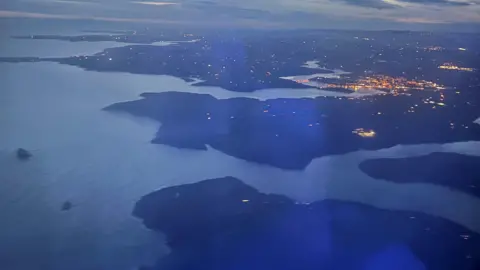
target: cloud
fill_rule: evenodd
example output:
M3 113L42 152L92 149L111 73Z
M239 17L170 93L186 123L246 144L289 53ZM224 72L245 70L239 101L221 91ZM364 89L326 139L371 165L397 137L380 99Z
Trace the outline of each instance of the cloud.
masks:
M444 0L443 0L401 0L404 2L417 4L432 5L437 5L456 6L465 6L472 5L473 3L465 1Z
M207 11L216 16L230 16L238 18L262 18L264 19L271 14L269 11L260 9L250 8L240 6L225 4L217 2L210 0L202 0L200 1L196 1L188 5L188 7L193 8L199 10L203 10Z
M55 0L50 2L54 3L65 4L83 5L97 5L100 3L94 2L83 1L79 1L61 0Z
M47 19L74 20L93 20L97 21L120 22L148 23L180 23L179 21L156 19L131 18L104 17L92 16L83 16L67 14L50 14L44 13L26 12L16 11L0 10L0 18L24 18Z
M283 26L283 25L276 22L269 22L246 19L241 19L225 21L226 20L216 21L215 20L209 21L204 21L174 20L147 18L130 18L112 17L90 16L84 16L68 14L51 14L45 13L23 12L3 10L0 10L0 18L20 18L43 19L66 20L85 20L109 22L121 22L147 24L157 24L191 26L191 25L200 26L220 28L231 28L236 26L253 27L260 29L277 29Z
M398 27L402 24L411 29L424 25L428 25L441 27L439 23L480 23L480 0L242 0L90 0L0 0L0 9L12 12L18 12L15 16L27 17L37 16L58 19L140 22L149 23L171 23L196 26L207 25L214 27L223 27L227 25L242 26L259 24L282 28L337 28L372 29ZM0 16L8 16L4 13Z
M429 19L425 18L412 17L410 18L395 18L393 19L397 22L406 23L425 24L444 24L449 23L444 21L438 20Z
M174 5L178 5L178 3L170 2L161 2L145 1L133 1L130 3L137 4L150 5L157 6L161 6Z
M394 8L399 6L395 4L394 5L393 1L375 0L339 0L349 5L351 5L363 7L378 9L389 9Z
M409 4L430 5L456 6L466 6L474 4L473 2L469 2L465 0L339 0L349 5L378 9L389 9L399 7L404 7ZM329 1L335 1L331 0Z

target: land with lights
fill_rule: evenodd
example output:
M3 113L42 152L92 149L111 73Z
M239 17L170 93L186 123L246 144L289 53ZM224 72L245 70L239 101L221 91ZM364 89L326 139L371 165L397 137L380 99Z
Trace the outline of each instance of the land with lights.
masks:
M354 269L360 264L383 269L395 269L399 263L406 269L434 269L438 270L461 269L474 269L479 253L480 237L453 223L442 219L418 213L381 210L360 204L328 200L302 204L280 195L262 193L232 177L204 180L197 183L170 187L145 195L136 204L132 213L150 229L164 233L171 252L154 266L140 269L188 270L200 265L206 269L231 269L239 267L253 269L296 269L300 263L303 269Z
M452 63L445 63L441 65L437 68L449 70L466 71L471 72L475 70L472 68L464 67L460 67Z
M445 87L434 82L423 80L409 80L403 77L393 77L385 75L374 75L372 76L363 76L353 81L345 81L346 78L338 79L339 82L332 82L324 84L319 88L334 89L339 88L353 91L366 90L379 90L396 95L401 94L407 94L411 90L431 90L435 91L444 90ZM322 77L316 80L322 82Z
M72 36L26 36L21 38L95 42L104 40L142 44L107 49L94 55L75 56L63 58L36 58L30 57L0 58L4 62L27 62L50 61L100 72L126 72L140 74L171 75L192 83L199 88L199 94L172 92L143 94L140 100L115 104L105 108L111 111L124 111L158 120L162 124L152 142L182 148L206 150L209 146L238 158L287 169L303 169L315 158L327 155L342 154L362 149L379 149L402 144L438 143L476 140L480 139L480 125L473 123L480 115L480 85L479 76L480 55L473 45L479 37L467 35L461 37L419 32L306 31L301 33L275 32L266 37L260 33L193 33L152 35L139 31L121 34ZM350 93L360 92L366 96L330 95L307 99L274 99L263 101L247 98L220 100L202 92L201 86L217 86L231 92L251 92L273 88L294 91L312 87L312 82L319 91ZM177 39L177 44L167 46L154 46L149 43ZM472 72L465 72L457 67L470 67ZM371 91L379 91L372 95L367 95Z
M48 39L75 42L116 41L126 46L108 49L93 55L81 55L62 58L2 57L0 62L53 62L93 71L175 76L197 87L198 93L175 92L143 93L138 100L115 103L103 108L109 112L120 112L153 119L161 124L150 142L178 148L208 151L212 148L239 159L288 170L304 170L315 158L346 154L359 150L375 150L404 145L437 144L438 152L426 156L378 158L363 161L357 169L378 180L400 183L432 183L480 198L478 157L447 153L441 144L480 140L480 125L474 122L480 117L480 56L478 35L395 31L370 32L344 31L243 32L208 32L162 33L140 30L70 36L48 36L36 35L15 37L25 39ZM300 262L305 269L357 269L360 264L367 269L395 269L400 266L406 269L478 269L480 235L448 220L415 212L382 210L364 205L333 200L300 203L283 196L262 193L234 178L228 177L161 189L145 195L136 203L133 213L149 229L164 233L171 252L154 266L138 268L144 270L163 269L188 270L201 265L206 269L297 269ZM311 89L320 93L313 98L256 98L256 94L270 89L285 89L293 93ZM239 93L245 96L226 99L215 98L209 90L211 86L222 88L223 93ZM376 191L365 195L385 201L383 191ZM169 46L154 45L164 41L177 41ZM343 166L332 163L332 171ZM463 213L471 209L454 209ZM159 85L164 91L169 85Z
M206 150L208 145L227 154L247 160L287 169L303 169L316 157L335 154L342 154L362 149L378 149L390 147L399 144L437 143L478 140L480 133L480 125L473 123L479 114L478 103L471 99L465 94L453 92L442 93L422 91L414 95L389 95L369 97L358 99L352 98L320 97L313 99L276 99L264 101L242 98L219 100L207 95L174 92L142 94L142 99L114 104L105 109L111 111L123 111L140 116L153 118L162 124L152 142L180 147Z

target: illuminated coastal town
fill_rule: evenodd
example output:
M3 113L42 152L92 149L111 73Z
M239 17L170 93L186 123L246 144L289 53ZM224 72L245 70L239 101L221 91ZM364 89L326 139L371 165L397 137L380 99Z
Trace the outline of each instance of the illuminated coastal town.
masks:
M437 67L440 69L452 70L465 71L470 72L474 71L474 68L460 67L452 63L445 63Z
M429 46L424 48L425 51L444 51L445 49L444 47L438 46ZM468 49L464 48L461 47L457 49L460 51L465 51Z
M442 85L438 84L434 82L423 80L409 80L403 77L394 77L383 75L374 75L359 78L353 82L331 83L326 84L321 88L338 88L345 89L353 91L366 90L379 90L391 93L395 95L408 90L441 90L446 88Z
M442 51L446 50L442 47L438 46L427 46L429 47L425 47L424 50L427 51Z
M367 138L371 138L375 137L376 133L375 131L371 130L366 130L362 128L358 128L352 131L353 134L356 134L361 137Z

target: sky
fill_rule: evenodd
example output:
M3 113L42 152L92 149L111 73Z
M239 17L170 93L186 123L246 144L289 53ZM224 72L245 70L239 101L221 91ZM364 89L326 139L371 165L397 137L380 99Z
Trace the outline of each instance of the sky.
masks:
M188 26L223 27L276 28L330 28L373 29L383 28L402 29L461 29L466 28L480 31L480 0L173 0L169 2L138 0L0 0L0 18L27 18L73 20L87 20L111 22L150 23Z

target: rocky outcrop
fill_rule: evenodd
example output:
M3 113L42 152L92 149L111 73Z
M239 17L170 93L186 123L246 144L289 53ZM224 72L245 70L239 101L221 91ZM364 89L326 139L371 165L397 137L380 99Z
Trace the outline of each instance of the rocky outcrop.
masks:
M66 201L62 204L61 209L62 211L66 211L70 210L73 206L73 205L70 201Z
M23 160L27 160L31 158L32 156L32 154L28 151L22 148L18 148L20 149L17 149L16 154L18 159Z

